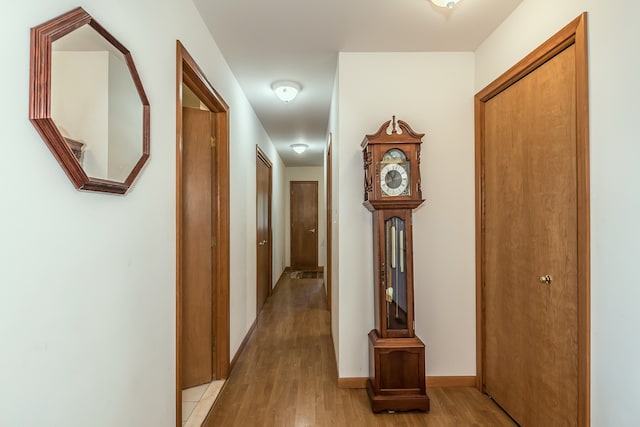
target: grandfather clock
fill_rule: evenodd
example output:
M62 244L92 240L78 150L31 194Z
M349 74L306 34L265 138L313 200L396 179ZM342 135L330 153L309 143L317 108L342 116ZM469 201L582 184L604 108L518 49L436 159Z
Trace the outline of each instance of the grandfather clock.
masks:
M420 146L424 134L415 133L409 125L393 116L392 120L385 122L375 134L365 136L362 145L364 164L364 205L373 215L373 244L375 327L369 334L369 379L367 383L368 396L374 412L420 410L429 411L429 399L426 392L425 375L425 346L415 334L414 315L414 291L412 236L412 210L423 203L420 176Z

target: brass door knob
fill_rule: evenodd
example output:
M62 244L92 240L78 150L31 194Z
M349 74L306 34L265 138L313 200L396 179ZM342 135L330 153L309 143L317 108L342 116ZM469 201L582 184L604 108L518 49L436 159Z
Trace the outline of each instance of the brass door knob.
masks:
M552 277L549 275L539 276L539 282L545 284L550 285L552 281Z

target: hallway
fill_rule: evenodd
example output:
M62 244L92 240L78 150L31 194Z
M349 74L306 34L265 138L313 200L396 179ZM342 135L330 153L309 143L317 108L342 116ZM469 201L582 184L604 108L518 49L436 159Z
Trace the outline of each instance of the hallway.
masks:
M330 334L329 319L322 279L292 279L285 274L265 304L253 334L249 339L213 409L204 425L208 427L221 426L334 426L470 426L514 426L509 418L487 398L472 388L429 388L428 393L431 400L431 412L427 414L417 412L388 414L372 414L365 389L338 389L335 358ZM364 340L368 331L362 331Z

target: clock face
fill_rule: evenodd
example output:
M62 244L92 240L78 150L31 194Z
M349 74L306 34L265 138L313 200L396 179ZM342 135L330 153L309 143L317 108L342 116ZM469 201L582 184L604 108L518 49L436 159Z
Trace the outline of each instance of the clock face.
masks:
M392 149L385 153L380 164L380 186L383 196L388 196L393 197L410 195L409 178L409 164L404 153L400 150L396 149Z
M408 187L409 179L407 171L401 164L391 163L383 167L380 172L380 183L383 195L392 196L399 196L404 194Z

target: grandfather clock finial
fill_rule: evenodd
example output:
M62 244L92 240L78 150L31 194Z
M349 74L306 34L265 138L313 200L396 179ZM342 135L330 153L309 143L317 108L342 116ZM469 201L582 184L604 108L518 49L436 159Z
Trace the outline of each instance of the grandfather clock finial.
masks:
M396 117L394 114L392 117L392 134L397 134L396 123Z

